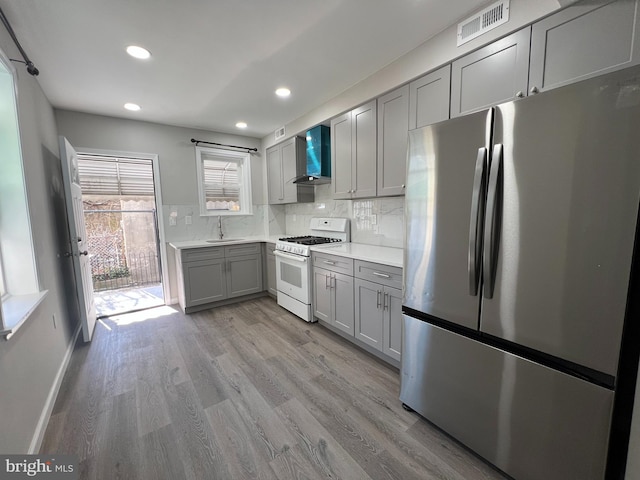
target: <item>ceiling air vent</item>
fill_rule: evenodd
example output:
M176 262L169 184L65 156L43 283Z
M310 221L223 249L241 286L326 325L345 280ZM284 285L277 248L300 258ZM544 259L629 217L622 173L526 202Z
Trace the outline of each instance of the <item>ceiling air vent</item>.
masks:
M509 20L509 0L504 0L495 3L487 7L475 15L458 24L457 41L457 47L505 23Z
M275 139L276 141L284 137L285 137L285 127L283 126L275 131Z

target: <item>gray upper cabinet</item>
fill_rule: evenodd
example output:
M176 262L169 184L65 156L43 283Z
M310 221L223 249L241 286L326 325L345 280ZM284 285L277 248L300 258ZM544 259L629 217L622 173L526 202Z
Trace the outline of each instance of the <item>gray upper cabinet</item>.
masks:
M639 56L640 36L638 30L638 1L620 0L603 5L601 1L596 5L592 2L578 4L561 11L533 25L531 43L531 56L529 93L535 93L546 90L633 65L638 63Z
M304 166L306 162L306 139L299 137L294 137L286 141L268 148L266 152L268 195L269 204L282 204L304 202L310 202L314 200L314 193L313 186L305 185L298 185L294 183L298 171L304 171Z
M414 81L409 84L409 130L419 128L448 119L449 119L451 74L451 65L447 65Z
M377 129L376 102L375 100L331 120L332 184L332 191L334 199L346 199L376 196L377 182L376 166L377 158Z
M278 204L283 203L284 197L282 172L281 151L280 146L274 146L267 149L266 153L268 192L268 204Z
M377 180L377 171L376 167L377 159L377 128L376 101L374 100L352 111L352 128L353 136L352 140L353 144L352 151L352 183L353 189L352 194L352 198L372 197L376 196Z
M331 120L331 153L332 189L333 197L337 199L350 199L352 187L351 161L352 149L351 112L348 112Z
M405 85L377 99L378 156L377 189L378 196L400 195L404 193L404 188L406 173L406 163L409 122L409 85Z
M526 96L528 83L531 26L519 31L459 59L452 63L451 80L451 118L479 110L520 97Z

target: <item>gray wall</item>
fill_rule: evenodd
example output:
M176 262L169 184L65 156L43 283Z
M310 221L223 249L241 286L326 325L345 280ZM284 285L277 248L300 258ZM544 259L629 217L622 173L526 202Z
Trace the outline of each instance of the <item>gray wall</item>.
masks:
M59 132L79 151L85 148L159 154L162 201L163 205L190 205L198 203L198 196L194 144L190 143L191 138L213 142L252 147L260 147L260 140L250 137L217 133L208 131L98 115L56 109L55 114ZM252 181L253 203L264 204L264 194L262 180L263 161L260 155L252 155Z
M58 131L79 151L91 149L158 154L162 198L157 210L164 220L165 242L196 239L215 229L215 217L199 217L198 190L194 144L190 142L191 138L218 143L260 148L260 139L134 120L61 110L55 110ZM265 189L263 181L265 168L261 153L251 155L252 199L254 206L265 203ZM245 236L247 231L262 234L264 230L264 213L262 208L254 208L254 216L241 218L224 218L225 231L231 234L235 226L249 222L242 231ZM169 278L169 297L177 301L176 278L173 249L165 245ZM177 225L170 227L168 219L171 210L179 213ZM186 214L192 215L192 225L186 225L184 219Z
M69 261L58 256L69 246L61 243L60 235L68 240L68 233L64 227L65 217L60 218L58 209L64 198L58 183L60 172L57 133L53 110L36 80L27 73L23 65L15 63L18 74L18 105L23 157L36 259L41 287L49 291L44 301L10 340L0 340L0 453L27 453L48 396L78 323L77 309L68 314L65 293L65 283L73 285L73 279L66 276L69 271ZM0 47L9 58L21 58L3 27L0 31ZM55 314L57 327L52 322Z
M557 10L577 0L510 0L510 18L508 22L467 43L456 48L457 25L451 26L367 78L315 109L285 125L288 136L304 133L308 128L312 127L396 88L401 85L421 76L430 71L450 62L454 59L472 51ZM275 143L275 134L271 133L263 138L262 145L264 150Z

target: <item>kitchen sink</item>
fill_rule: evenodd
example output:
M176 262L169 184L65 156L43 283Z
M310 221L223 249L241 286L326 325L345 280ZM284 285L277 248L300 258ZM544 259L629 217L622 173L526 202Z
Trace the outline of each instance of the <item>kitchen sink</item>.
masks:
M212 243L229 242L245 240L242 238L229 238L227 239L210 239L205 241L208 243Z

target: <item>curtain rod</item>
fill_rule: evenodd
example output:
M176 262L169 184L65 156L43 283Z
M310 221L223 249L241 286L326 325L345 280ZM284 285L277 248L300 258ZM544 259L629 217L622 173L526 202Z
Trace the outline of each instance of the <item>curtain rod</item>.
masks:
M0 9L0 19L9 33L22 56L24 61L13 59L9 60L20 62L25 64L27 68L27 72L33 76L39 76L39 71L28 57L18 40L9 22L1 8Z
M212 142L198 140L191 138L191 142L196 144L196 146L201 143L206 144L224 147L245 150L249 153L250 152L256 152L259 150L256 148L252 148L240 146L230 145Z

